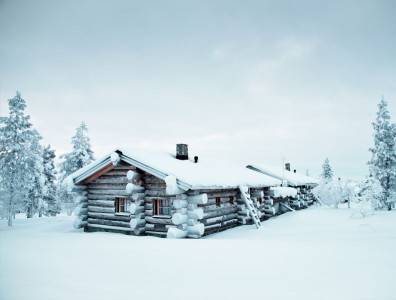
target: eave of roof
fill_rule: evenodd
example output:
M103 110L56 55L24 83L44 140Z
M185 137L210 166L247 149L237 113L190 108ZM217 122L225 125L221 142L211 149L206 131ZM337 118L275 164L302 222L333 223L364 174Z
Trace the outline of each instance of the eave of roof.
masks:
M288 184L295 187L302 186L309 186L314 187L318 185L319 184L314 181L316 180L312 180L312 182L305 181L303 182L298 180L294 180L290 178L285 178L282 176L274 172L252 165L247 165L247 168L258 172L275 178L281 180L281 181L286 180ZM304 176L308 178L310 177L306 176Z
M116 150L112 152L117 152L121 160L142 170L154 176L163 180L170 175L175 175L178 186L183 190L195 190L204 189L208 190L221 189L233 189L238 188L238 185L233 184L229 185L203 185L191 184L185 181L178 178L177 174L168 173L164 170L161 170L141 161L134 158L128 155L120 149ZM88 178L106 167L111 164L111 152L102 158L92 163L70 175L71 179L72 179L74 184L79 185L84 184L84 180ZM279 184L255 184L253 185L247 185L250 187L260 188L264 187L275 186Z
M110 153L103 158L95 163L90 167L88 167L75 177L73 177L73 183L78 185L82 183L83 181L112 163L111 161ZM119 150L115 150L120 155L120 159L152 175L164 180L170 174L168 174L150 166L132 158L124 154ZM182 190L188 190L192 188L192 186L185 182L177 178L177 183Z

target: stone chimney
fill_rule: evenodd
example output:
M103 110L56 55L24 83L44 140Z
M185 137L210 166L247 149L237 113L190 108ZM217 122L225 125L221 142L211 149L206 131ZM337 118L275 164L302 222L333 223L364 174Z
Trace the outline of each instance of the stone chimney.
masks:
M290 163L285 163L285 170L290 171L291 169Z
M188 145L186 144L177 144L176 147L176 159L183 160L188 160Z

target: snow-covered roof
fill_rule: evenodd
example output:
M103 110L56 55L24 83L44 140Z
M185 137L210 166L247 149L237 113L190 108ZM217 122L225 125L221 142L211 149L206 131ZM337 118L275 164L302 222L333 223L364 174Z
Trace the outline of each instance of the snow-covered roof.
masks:
M311 186L315 186L319 184L319 180L309 176L304 175L300 173L295 173L290 171L279 169L281 170L272 169L262 165L258 164L251 164L247 166L248 168L258 172L272 177L281 180L286 180L288 185L293 186L305 186L303 185Z
M184 190L193 189L200 189L235 188L242 184L251 187L258 187L277 186L282 183L279 179L263 174L254 171L246 168L244 164L238 164L234 162L226 162L219 160L205 160L200 158L198 163L188 160L182 160L176 159L174 155L166 152L153 152L134 149L130 150L118 149L112 153L116 152L120 155L120 159L155 176L164 180L168 176L176 176L179 187ZM80 183L93 174L111 163L111 153L101 158L70 175L68 179L73 181L74 185Z

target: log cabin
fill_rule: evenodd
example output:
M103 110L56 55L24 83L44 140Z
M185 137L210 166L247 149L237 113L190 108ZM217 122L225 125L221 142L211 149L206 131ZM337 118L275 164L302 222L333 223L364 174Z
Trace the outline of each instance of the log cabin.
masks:
M254 224L258 229L262 221L273 216L293 209L294 201L299 200L295 187L282 186L283 181L273 175L266 174L260 169L235 164L201 160L197 156L190 158L187 144L176 144L176 154L164 153L152 153L144 151L117 149L113 152L73 173L67 179L69 187L75 196L78 206L75 213L77 217L75 226L88 232L97 231L105 231L123 233L133 235L148 235L172 238L198 238L244 224Z
M284 197L289 198L290 207L296 209L305 208L314 203L315 198L311 190L319 184L319 180L309 176L299 173L295 169L291 172L290 163L286 163L284 170L278 170L269 168L260 164L251 164L247 165L247 168L271 177L281 180L282 184L282 187L291 187L282 189L274 188L272 190L271 197L275 199ZM276 205L275 209L288 210L288 208L283 205Z

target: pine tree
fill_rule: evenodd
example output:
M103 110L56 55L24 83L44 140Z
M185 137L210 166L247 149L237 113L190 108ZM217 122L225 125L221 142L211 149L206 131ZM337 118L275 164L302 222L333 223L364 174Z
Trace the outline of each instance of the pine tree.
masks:
M36 134L32 127L29 116L25 114L26 102L17 91L16 96L10 99L8 103L9 107L9 116L3 119L0 129L0 173L1 185L7 196L6 205L8 221L8 225L11 227L16 208L22 208L24 201L31 190L32 183L30 174L31 168L31 144L34 139Z
M396 148L395 144L396 140L396 134L395 125L391 123L391 118L387 103L383 97L378 105L378 109L375 122L372 123L374 131L374 147L370 149L372 156L371 160L369 161L370 171L371 175L379 182L382 190L378 198L383 207L387 207L391 209L391 203L395 201L396 177Z
M26 175L28 180L27 185L28 194L25 200L25 211L28 218L31 218L36 213L38 213L40 218L45 210L44 205L44 187L45 179L44 175L43 154L43 149L40 143L41 137L36 130L33 130L33 134L31 136L29 151L28 156L28 174Z
M76 132L72 139L73 150L69 153L65 154L61 156L62 161L60 165L60 177L59 196L61 200L65 205L67 209L68 214L71 214L72 208L74 207L74 203L73 194L68 191L67 190L64 184L64 181L66 177L81 168L93 161L93 152L90 145L90 140L88 136L88 129L85 123L83 121L80 126L76 130Z
M324 181L327 182L331 181L333 177L333 171L330 165L329 159L327 158L326 158L322 166L322 172L321 176Z
M47 214L54 216L58 213L57 201L56 197L57 191L56 182L55 184L56 178L56 171L55 167L54 160L56 156L55 151L51 149L50 145L44 148L43 153L44 190L44 201L47 206Z

